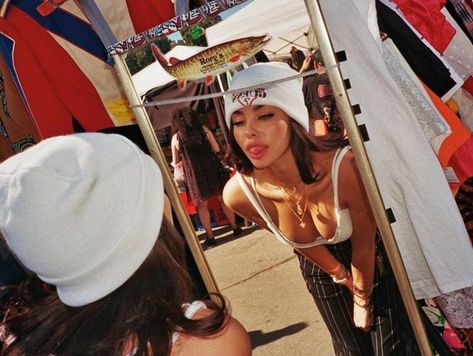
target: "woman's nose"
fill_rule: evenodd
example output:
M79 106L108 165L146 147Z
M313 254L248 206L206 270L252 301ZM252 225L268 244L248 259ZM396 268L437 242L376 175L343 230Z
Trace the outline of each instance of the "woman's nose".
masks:
M255 125L251 123L247 123L245 126L245 133L247 137L253 137L257 135L257 131Z

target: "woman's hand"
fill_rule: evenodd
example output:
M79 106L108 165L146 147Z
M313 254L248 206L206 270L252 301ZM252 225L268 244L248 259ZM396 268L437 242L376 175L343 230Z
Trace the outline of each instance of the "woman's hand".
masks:
M302 64L300 70L299 68L299 73L302 73L307 71L311 69L311 66L313 66L312 55L308 55L304 60Z
M359 305L356 303L354 303L354 313L353 317L354 323L356 327L361 329L366 332L370 330L372 322L371 317L372 319L371 311L371 307L369 304L367 307L363 307Z

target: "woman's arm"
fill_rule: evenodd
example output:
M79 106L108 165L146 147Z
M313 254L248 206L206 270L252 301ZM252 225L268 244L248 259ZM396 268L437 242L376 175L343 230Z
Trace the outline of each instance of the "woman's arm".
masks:
M171 144L172 162L172 166L175 167L181 160L180 154L179 151L179 146L177 136L177 134L174 134L171 139Z
M264 220L258 213L241 188L238 181L234 175L227 183L223 192L223 199L225 204L232 210L246 219L252 221L268 230L268 229ZM344 274L345 270L342 265L324 245L306 249L301 249L297 251L305 256L333 277L337 277L342 283L340 284L346 284L349 289L351 286L351 280L347 279L344 283L343 279L348 276Z
M357 326L367 330L371 323L369 313L370 299L373 286L375 259L375 247L376 225L360 175L353 156L350 152L342 162L340 169L340 181L339 185L340 199L348 204L353 226L353 233L351 238L352 244L352 264L351 269L353 280L354 304L354 321Z
M237 179L236 174L229 179L224 188L222 195L223 201L226 206L236 213L244 218L253 222L264 228L268 229L264 220L258 213L246 196L241 187Z
M210 130L205 126L203 126L204 132L206 133L207 137L208 140L211 146L213 152L218 153L220 152L220 148L215 138Z

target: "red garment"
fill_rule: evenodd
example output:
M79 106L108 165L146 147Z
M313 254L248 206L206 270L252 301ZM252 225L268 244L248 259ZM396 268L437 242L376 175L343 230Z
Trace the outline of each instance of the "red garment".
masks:
M465 81L462 87L462 88L469 92L472 96L473 94L473 76L471 76L466 80Z
M471 136L470 139L457 149L451 158L449 162L449 166L453 169L459 181L459 184L462 185L468 177L473 177L473 139Z
M51 35L31 17L12 4L8 10L8 16L0 21L0 34L3 46L7 46L4 53L6 60L11 61L10 71L14 68L19 90L28 108L37 128L40 139L74 132L73 123L74 117L86 131L96 131L114 126L94 86L76 63Z
M130 16L132 20L134 28L137 33L143 32L168 20L174 17L174 7L171 0L126 0Z
M446 0L393 0L409 22L438 52L443 53L450 43L456 32L455 28L452 26L441 12L441 9L445 6Z

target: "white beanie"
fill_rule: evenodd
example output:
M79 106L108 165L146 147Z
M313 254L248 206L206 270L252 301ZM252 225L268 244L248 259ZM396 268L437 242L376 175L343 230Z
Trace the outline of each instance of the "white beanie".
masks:
M242 107L253 105L269 105L277 107L283 110L287 115L293 119L308 131L309 129L309 119L302 89L303 80L299 77L288 81L283 81L268 87L255 88L225 95L224 99L225 105L225 118L227 126L230 127L231 121L231 115ZM268 62L266 63L257 63L237 73L234 77L229 89L233 90L243 88L249 87L297 75L298 73L283 62Z
M40 279L57 287L58 296L64 304L71 306L81 306L95 301L109 294L123 284L139 267L149 254L158 236L163 216L164 194L161 173L156 163L133 143L123 136L94 133L84 133L47 139L27 150L12 157L0 164L0 230L12 251L26 267L36 273Z

